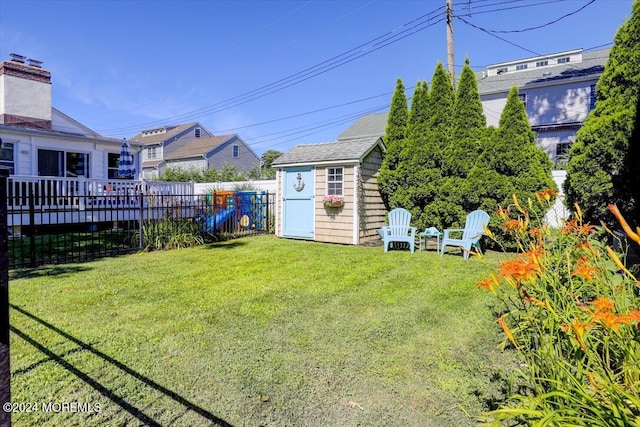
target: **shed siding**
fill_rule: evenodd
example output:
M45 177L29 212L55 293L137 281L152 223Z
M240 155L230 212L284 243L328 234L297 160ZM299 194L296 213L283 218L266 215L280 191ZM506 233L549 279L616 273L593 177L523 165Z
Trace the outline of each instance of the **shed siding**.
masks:
M282 212L284 207L283 202L284 189L283 186L283 177L284 173L282 169L278 169L276 173L276 187L277 185L276 194L276 215L275 219L276 223L276 227L275 232L277 236L282 237Z
M353 165L342 165L343 169L343 190L344 206L340 208L325 208L322 199L327 192L326 187L327 172L325 167L317 167L315 175L316 184L315 185L315 215L316 219L315 230L315 240L323 242L346 244L353 244L353 226L354 192L354 169ZM331 167L340 167L340 165L332 165Z
M368 154L363 161L360 168L360 178L358 182L359 192L359 243L365 243L378 240L377 230L384 225L386 210L380 193L378 188L377 181L382 160L382 153L379 147L378 147Z

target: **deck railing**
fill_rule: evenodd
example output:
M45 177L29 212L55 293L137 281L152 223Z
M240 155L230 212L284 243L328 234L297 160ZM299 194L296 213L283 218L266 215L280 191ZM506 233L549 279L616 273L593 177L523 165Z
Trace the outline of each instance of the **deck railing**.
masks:
M133 207L138 205L140 195L168 196L178 194L189 197L194 195L194 183L143 181L108 179L92 179L27 176L14 175L7 178L7 193L10 203L8 210L19 210L29 207L29 198L33 195L36 208L56 210L76 209L81 210L88 208L93 208L95 203L114 206Z

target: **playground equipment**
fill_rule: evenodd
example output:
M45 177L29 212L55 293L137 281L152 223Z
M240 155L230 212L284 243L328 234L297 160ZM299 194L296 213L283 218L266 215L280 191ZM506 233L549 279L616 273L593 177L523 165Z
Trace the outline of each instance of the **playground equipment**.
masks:
M207 204L204 216L204 231L211 233L223 231L229 232L246 230L250 229L257 230L266 230L266 222L265 222L267 195L264 191L259 192L253 191L221 191L207 193Z

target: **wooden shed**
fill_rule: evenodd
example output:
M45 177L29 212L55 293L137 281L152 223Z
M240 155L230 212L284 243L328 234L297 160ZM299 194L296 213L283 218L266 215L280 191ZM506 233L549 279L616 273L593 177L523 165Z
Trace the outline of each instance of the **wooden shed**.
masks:
M386 211L376 183L385 149L382 138L378 136L346 139L327 143L297 145L272 163L277 170L276 235L280 237L311 240L334 243L359 245L379 239L377 231L384 223ZM338 196L342 201L342 206L329 207L322 200L327 196Z

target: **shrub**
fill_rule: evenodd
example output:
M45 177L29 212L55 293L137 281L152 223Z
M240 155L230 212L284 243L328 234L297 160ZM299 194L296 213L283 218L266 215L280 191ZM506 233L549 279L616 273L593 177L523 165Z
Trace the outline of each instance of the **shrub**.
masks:
M585 222L577 205L575 217L566 221L561 229L531 226L531 211L522 207L515 197L513 208L518 214L516 219L505 211L499 212L506 228L512 235L519 252L517 257L504 262L477 285L496 295L501 308L498 321L506 336L502 346L516 350L521 360L521 368L513 373L507 400L500 408L486 414L486 420L498 425L503 422L543 425L618 426L637 425L640 420L640 305L638 281L609 244L613 235L605 226L597 227ZM609 208L618 218L623 227L635 242L640 242L640 237L630 229L614 205ZM540 192L537 198L543 206L551 202L547 192Z

